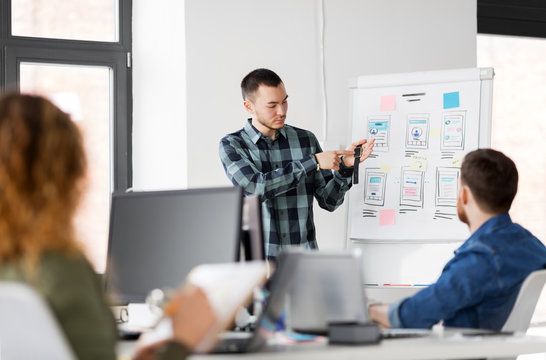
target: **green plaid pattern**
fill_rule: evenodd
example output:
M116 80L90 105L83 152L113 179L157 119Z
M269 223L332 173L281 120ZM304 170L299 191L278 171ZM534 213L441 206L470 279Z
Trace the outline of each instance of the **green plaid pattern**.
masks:
M312 154L323 152L314 134L309 131L286 125L276 133L276 137L273 141L253 127L250 118L243 128L222 138L219 145L219 154L227 176L233 184L244 188L245 194L259 194L262 201L262 211L264 232L265 252L268 259L274 259L283 248L294 246L301 246L311 249L318 249L313 218L313 196L322 208L332 211L343 203L345 193L351 186L352 167L342 167L339 171L325 170L316 171L317 163Z

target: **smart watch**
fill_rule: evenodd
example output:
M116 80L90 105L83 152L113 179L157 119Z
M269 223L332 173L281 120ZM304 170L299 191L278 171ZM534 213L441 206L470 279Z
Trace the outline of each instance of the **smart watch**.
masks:
M359 180L359 162L360 164L361 151L362 145L359 145L355 147L354 152L354 158L353 177L353 184L358 184Z

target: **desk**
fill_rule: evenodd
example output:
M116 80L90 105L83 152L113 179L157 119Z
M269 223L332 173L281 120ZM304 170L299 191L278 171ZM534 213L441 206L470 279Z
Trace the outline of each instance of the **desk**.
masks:
M521 354L542 353L546 352L546 337L525 335L504 336L506 335L464 337L459 334L447 334L443 337L434 337L395 339L383 340L377 345L355 346L333 346L326 344L300 344L288 347L283 351L251 353L247 354L230 354L196 355L191 356L190 360L217 360L241 358L251 360L270 360L299 359L328 360L363 359L380 360L384 359L395 360L417 360L498 358L515 357ZM130 355L132 351L131 344L127 342L122 342L119 347L120 355Z

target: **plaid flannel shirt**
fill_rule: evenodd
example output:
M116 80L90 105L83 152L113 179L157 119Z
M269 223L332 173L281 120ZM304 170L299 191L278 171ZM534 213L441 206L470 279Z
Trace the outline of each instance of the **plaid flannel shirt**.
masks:
M227 176L233 184L244 188L245 194L259 194L262 201L262 209L265 249L266 257L273 260L283 248L298 245L311 249L318 249L313 218L313 196L317 199L319 206L331 212L343 203L345 193L351 186L352 167L343 166L339 171L325 170L317 171L317 163L312 154L323 152L314 134L309 131L286 125L277 132L274 141L260 133L248 120L243 129L227 135L220 141L219 148L220 157Z

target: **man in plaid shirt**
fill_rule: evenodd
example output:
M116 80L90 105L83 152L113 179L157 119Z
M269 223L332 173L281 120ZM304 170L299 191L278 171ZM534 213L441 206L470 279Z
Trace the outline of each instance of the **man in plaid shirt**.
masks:
M354 162L354 148L362 144L361 162L368 158L373 149L373 140L368 142L364 139L353 143L345 150L323 151L313 133L285 124L288 97L282 80L273 71L266 69L256 69L243 78L241 86L245 109L253 116L247 121L243 128L222 138L219 148L220 157L228 178L236 185L243 187L246 194L260 194L262 206L265 252L268 259L274 259L282 249L291 246L301 246L311 249L318 249L313 218L313 196L321 207L331 212L343 203L345 193L350 189Z

